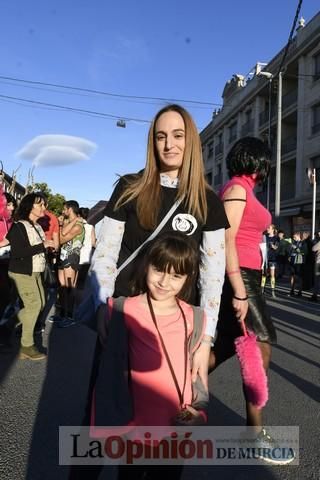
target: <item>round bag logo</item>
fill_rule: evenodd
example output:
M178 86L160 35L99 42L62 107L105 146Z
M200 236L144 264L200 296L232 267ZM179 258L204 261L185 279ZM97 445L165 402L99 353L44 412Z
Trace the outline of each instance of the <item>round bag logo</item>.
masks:
M189 214L178 214L173 218L172 223L172 227L174 231L178 231L183 233L187 235L192 235L197 228L197 222L195 218L191 215Z

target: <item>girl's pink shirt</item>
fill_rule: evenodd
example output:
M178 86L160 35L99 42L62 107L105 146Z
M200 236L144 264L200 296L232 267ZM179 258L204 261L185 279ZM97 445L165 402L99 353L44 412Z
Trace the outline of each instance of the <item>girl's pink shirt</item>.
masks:
M134 406L134 419L132 423L137 426L150 425L170 425L172 419L180 409L178 394L161 345L158 334L153 322L149 311L142 302L141 296L127 298L124 305L125 322L129 332L129 355L131 378L131 384ZM178 381L181 391L183 387L184 369L184 330L182 314L177 313L170 315L157 315L156 319ZM190 364L188 355L186 383L183 403L190 405L192 401L191 377ZM193 311L191 306L180 300L181 306L186 316L188 332L188 338L191 334L193 329Z
M234 176L230 181L225 184L220 193L221 199L225 193L232 185L241 185L246 191L246 204L236 237L236 244L240 267L244 267L254 269L261 269L262 263L262 257L260 248L260 244L263 239L263 233L271 223L272 219L270 212L257 200L253 191L256 184L255 180L251 176L244 175L240 176Z

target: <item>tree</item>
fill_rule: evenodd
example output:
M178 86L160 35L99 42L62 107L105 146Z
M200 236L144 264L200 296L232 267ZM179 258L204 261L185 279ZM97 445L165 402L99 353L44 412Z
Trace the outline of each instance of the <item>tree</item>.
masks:
M63 208L63 204L64 204L66 200L64 196L58 193L53 195L52 191L47 184L48 183L42 182L38 182L40 183L35 183L34 187L34 191L40 191L47 197L48 201L48 209L54 213L54 214L59 215L61 214Z

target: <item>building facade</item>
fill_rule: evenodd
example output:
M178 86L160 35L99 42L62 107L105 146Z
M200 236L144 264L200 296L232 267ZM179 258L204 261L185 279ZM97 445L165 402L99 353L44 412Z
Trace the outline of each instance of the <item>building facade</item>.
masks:
M308 168L316 168L318 184L317 188L316 231L320 228L319 210L320 204L320 12L306 25L302 19L283 62L285 47L267 64L257 64L248 76L235 75L226 84L222 95L223 103L221 110L214 112L212 120L200 134L207 177L214 190L218 191L228 178L225 161L226 156L235 141L243 136L256 136L270 143L273 154L271 173L269 183L258 189L257 195L273 214L275 209L275 169L277 134L277 113L278 73L281 65L282 74L281 163L280 218L274 218L274 223L289 234L296 230L311 230L313 205L313 190L307 174Z

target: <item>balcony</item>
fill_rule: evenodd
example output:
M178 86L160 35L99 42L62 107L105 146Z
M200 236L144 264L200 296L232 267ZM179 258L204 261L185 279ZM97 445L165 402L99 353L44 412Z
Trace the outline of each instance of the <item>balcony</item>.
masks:
M295 184L293 183L286 183L286 184L281 186L281 201L293 199L295 198Z
M281 150L282 154L284 155L291 152L296 150L297 141L297 137L294 135L290 136L289 136L282 141Z
M295 183L291 182L285 184L281 182L281 192L280 190L281 197L281 201L291 200L295 199ZM275 185L272 185L270 189L270 199L272 204L274 204L275 192ZM260 199L266 201L266 193L262 192Z
M261 128L261 126L269 121L269 109L267 109L265 110L259 114L259 125ZM277 108L273 107L271 109L271 118L273 119L276 115L276 109Z
M244 136L250 133L253 133L254 129L254 123L253 119L250 120L246 122L246 123L242 125L241 130L241 136Z
M216 145L215 150L215 155L218 155L222 153L223 151L223 143L220 143Z
M284 110L289 107L291 106L295 106L297 103L298 92L297 89L296 89L287 93L287 94L282 97L282 109Z

